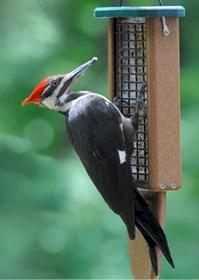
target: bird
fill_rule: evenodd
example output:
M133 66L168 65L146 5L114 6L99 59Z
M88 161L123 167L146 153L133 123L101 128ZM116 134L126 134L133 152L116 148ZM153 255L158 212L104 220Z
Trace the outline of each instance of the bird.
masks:
M60 113L64 115L66 127L71 143L84 166L89 176L107 204L122 220L126 226L129 237L131 240L135 239L135 227L137 227L148 244L149 254L154 272L159 275L156 251L158 246L171 266L175 268L166 237L166 235L151 211L147 203L143 198L137 189L135 180L133 178L131 168L131 158L134 148L134 142L139 122L139 109L143 102L141 98L143 87L138 95L137 105L135 113L130 117L125 116L121 113L116 104L100 94L89 91L72 91L72 86L80 77L84 75L87 69L97 61L96 56L82 64L74 70L66 74L55 75L46 77L40 82L26 99L22 102L22 106L32 103Z

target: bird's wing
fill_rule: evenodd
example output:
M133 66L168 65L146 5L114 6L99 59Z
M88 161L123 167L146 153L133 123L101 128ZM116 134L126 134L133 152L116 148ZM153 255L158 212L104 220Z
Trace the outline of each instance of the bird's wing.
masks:
M105 116L101 117L99 121L96 122L92 129L90 133L91 137L90 141L91 145L90 147L96 160L100 164L110 164L113 162L117 163L119 166L126 162L126 150L123 132L121 121L119 118L115 118L114 113L109 116Z
M71 141L90 177L105 200L114 212L123 216L123 220L128 224L130 219L133 228L133 203L132 178L130 164L130 156L126 154L126 150L121 118L120 114L113 104L107 102L101 99L94 99L93 102L89 102L85 110L82 114L76 114L77 111L80 112L82 107L86 106L83 102L79 105L80 109L77 102L74 114L75 118L69 118L68 128ZM73 111L68 113L73 115Z

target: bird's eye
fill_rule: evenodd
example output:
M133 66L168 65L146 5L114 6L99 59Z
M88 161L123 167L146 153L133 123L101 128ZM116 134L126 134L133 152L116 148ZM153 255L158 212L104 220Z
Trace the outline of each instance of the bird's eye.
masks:
M54 86L57 86L58 84L58 80L57 82L56 80L52 82L53 87Z
M51 81L51 86L54 88L56 88L60 83L62 79L60 76L59 78L57 78Z

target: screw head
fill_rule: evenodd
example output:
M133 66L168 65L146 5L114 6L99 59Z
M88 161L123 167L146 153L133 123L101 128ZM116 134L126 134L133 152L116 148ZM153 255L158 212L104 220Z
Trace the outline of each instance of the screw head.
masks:
M176 189L177 187L176 183L175 182L171 184L172 189Z
M165 189L166 187L164 183L160 183L160 187L161 189Z

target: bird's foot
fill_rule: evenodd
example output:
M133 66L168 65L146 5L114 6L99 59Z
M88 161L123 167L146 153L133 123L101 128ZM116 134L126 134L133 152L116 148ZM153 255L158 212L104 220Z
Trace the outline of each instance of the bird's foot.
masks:
M123 109L123 107L129 108L128 107L129 105L127 101L125 101L122 97L118 96L114 96L112 100L112 103L121 111L123 111L122 113L125 117L129 117L129 115L125 113L122 109Z
M143 83L143 84L137 95L136 102L136 111L138 114L140 110L144 110L145 106L145 99L144 101L145 95L145 90L147 85L145 84L147 83Z
M127 103L125 100L124 101L122 97L118 96L114 96L112 100L112 102L118 109L122 109L120 108L124 105L122 104L128 105L128 101Z

